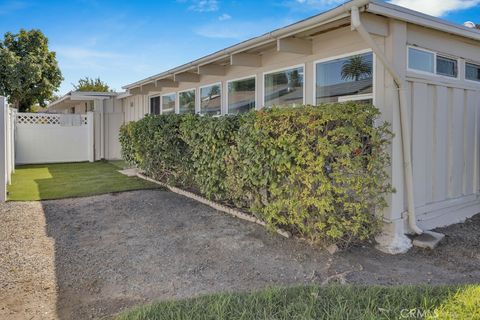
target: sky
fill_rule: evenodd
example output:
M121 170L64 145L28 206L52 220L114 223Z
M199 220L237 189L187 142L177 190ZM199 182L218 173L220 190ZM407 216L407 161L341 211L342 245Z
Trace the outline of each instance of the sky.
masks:
M122 86L190 61L250 38L322 12L341 4L343 0L174 0L153 1L139 0L134 1L112 0L41 0L35 1L13 0L8 1L0 0L0 31L2 35L8 31L15 33L22 28L27 29L39 29L48 37L50 50L55 51L64 79L58 94L63 94L73 89L73 84L83 77L99 77L114 89L121 91ZM480 23L480 0L388 0L389 2L459 23L470 21Z

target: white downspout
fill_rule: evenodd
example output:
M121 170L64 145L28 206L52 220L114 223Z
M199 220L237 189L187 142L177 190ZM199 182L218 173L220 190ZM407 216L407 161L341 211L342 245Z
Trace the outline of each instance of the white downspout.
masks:
M399 98L399 110L401 126L401 135L404 169L404 177L407 195L408 224L411 230L417 234L422 234L424 231L417 226L414 201L413 180L413 176L411 162L411 154L410 135L408 121L406 92L404 79L402 79L392 64L388 60L385 54L375 42L369 33L364 27L361 22L360 15L358 7L354 6L351 9L351 20L352 30L356 30L367 43L389 72L393 78L395 83L398 88Z

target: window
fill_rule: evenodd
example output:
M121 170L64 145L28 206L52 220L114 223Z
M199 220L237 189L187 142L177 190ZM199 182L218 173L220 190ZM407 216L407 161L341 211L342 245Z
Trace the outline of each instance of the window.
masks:
M456 78L457 76L457 60L437 55L436 60L436 73L440 75L452 77Z
M408 47L408 68L425 72L434 73L434 53L429 51L421 50L416 48Z
M202 87L200 89L200 114L217 115L221 115L221 84L219 83L208 86Z
M154 97L150 98L150 114L157 115L161 114L160 113L160 97L156 96L158 97Z
M161 114L171 114L175 113L175 106L176 94L174 93L170 94L164 95L162 97Z
M373 54L370 52L323 62L320 62L315 65L315 104L335 102L342 102L354 100L359 101L364 101L368 103L372 103L373 97Z
M288 105L303 104L304 98L304 69L303 66L270 73L264 75L264 106L268 107L273 105L280 106Z
M228 113L233 114L243 113L255 108L256 94L256 81L255 77L251 77L251 78L236 80L228 82L227 86L228 96Z
M450 58L434 52L423 49L408 47L408 68L413 70L450 77L457 78L458 74L458 59Z
M476 81L480 81L480 65L476 65L471 63L466 63L465 68L465 78L468 80Z
M179 112L180 114L187 113L195 113L195 89L179 92Z

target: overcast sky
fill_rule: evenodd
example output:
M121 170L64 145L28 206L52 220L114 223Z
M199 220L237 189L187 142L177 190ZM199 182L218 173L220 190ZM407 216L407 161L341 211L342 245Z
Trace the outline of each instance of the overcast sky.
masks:
M56 1L52 0L27 1L16 0L12 1L0 1L0 33L16 32L21 28L29 29L36 28L41 29L50 40L50 48L55 51L65 80L60 89L61 94L68 92L81 76L99 77L115 89L120 90L122 86L200 57L241 41L316 14L336 6L345 1L331 0L168 0L161 1L81 0ZM480 0L391 0L390 2L460 23L470 20L480 24Z

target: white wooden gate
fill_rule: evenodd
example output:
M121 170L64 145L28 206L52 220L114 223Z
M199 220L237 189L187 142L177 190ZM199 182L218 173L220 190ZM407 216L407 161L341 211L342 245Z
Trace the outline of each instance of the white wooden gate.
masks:
M91 112L86 115L49 114L33 113L16 113L15 120L15 147L16 151L15 160L16 164L25 164L65 162L93 161L93 116Z

